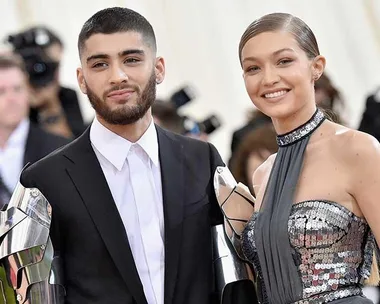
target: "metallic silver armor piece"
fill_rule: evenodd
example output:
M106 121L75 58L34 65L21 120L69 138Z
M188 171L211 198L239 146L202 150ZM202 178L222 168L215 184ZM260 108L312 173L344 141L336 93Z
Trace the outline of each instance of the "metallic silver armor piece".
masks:
M244 280L251 280L250 269L245 261L246 259L242 253L241 248L241 241L240 234L253 211L254 203L254 199L245 186L241 184L237 184L227 167L218 167L214 176L214 185L216 196L225 219L225 224L214 226L212 230L213 241L214 263L216 286L221 299L223 299L223 293L227 285Z
M222 300L223 296L223 292L225 288L228 284L232 284L239 281L246 280L250 280L250 276L247 264L239 258L225 232L223 224L212 227L212 232L213 242L214 264L215 276L216 290Z
M227 167L217 167L214 177L214 187L217 199L225 219L225 232L235 249L241 259L247 260L241 250L241 234L247 223L254 211L254 198L251 194L246 186L241 183L237 183Z
M2 240L0 244L0 304L22 303L33 304L53 304L64 303L65 290L63 285L60 267L59 257L54 255L54 250L49 234L52 213L50 204L38 189L34 188L29 189L24 187L19 183L16 188L5 211L0 211L0 236Z

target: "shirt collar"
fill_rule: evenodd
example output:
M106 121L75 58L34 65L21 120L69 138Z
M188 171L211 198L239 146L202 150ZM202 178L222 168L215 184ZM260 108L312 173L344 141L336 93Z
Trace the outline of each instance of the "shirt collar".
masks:
M153 119L152 119L150 124L147 130L137 142L147 154L151 160L153 164L157 167L159 166L159 150L157 133Z
M91 126L90 133L90 140L93 146L111 163L120 171L122 168L127 157L129 151L133 143L111 131L101 124L96 117L95 117ZM146 131L136 143L145 151L155 166L159 166L158 140L155 126L152 118L151 123Z
M30 122L29 119L25 119L20 122L16 128L11 134L7 142L7 146L25 146L27 139L29 131Z

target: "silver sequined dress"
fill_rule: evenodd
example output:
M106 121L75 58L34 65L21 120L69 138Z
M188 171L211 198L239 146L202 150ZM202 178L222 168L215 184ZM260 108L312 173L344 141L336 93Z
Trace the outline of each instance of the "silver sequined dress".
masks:
M324 200L311 200L290 205L288 214L284 222L287 228L283 235L280 230L276 230L281 224L281 218L276 219L276 207L274 202L270 210L272 216L266 219L269 232L260 238L256 235L263 232L257 228L257 223L264 211L255 212L247 224L242 234L242 250L248 261L252 263L256 272L261 303L277 304L304 303L351 303L355 304L373 303L362 296L361 287L365 279L369 277L374 247L374 238L365 220L356 216L347 209L338 203ZM307 135L321 124L322 120L315 115L304 127L311 123L308 128L309 132L305 132L300 137L298 128L294 137L291 133L277 139L281 149L281 144L289 145ZM296 271L287 271L287 265L279 265L287 263ZM284 251L289 251L289 255L284 257ZM278 185L270 191L276 192ZM279 196L273 196L273 202ZM284 174L285 180L288 174Z

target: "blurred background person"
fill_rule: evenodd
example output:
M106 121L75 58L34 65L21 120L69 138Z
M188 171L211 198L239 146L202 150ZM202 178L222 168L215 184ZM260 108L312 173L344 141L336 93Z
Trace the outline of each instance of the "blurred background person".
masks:
M271 123L271 119L267 116L261 112L255 109L256 110L249 111L248 116L248 121L244 126L233 132L231 144L231 153L232 157L237 148L240 144L243 138L249 133L259 127L268 123Z
M23 57L28 72L32 95L30 117L31 121L38 124L47 131L69 138L78 137L86 128L80 108L76 91L65 87L61 86L59 79L59 69L63 53L63 42L58 36L45 26L36 26L8 37L8 41L13 47L14 51Z
M68 143L67 139L46 132L36 125L30 122L28 115L29 113L29 101L30 95L28 91L27 78L27 74L21 58L10 54L0 55L0 208L7 204L11 194L19 179L19 175L23 167L28 163L33 163L58 148Z
M278 145L276 141L276 133L271 123L266 123L245 134L234 154L230 164L230 169L236 180L248 186L252 194L254 195L254 191L252 181L253 174L260 165L271 155L277 152L278 148Z
M380 142L380 88L373 93L368 96L366 100L365 106L359 126L359 130L367 133L373 136Z
M185 134L187 131L184 126L183 121L183 117L178 114L177 110L174 105L168 102L161 100L156 100L152 107L152 115L155 123L159 126L163 128L178 134Z
M160 100L156 100L156 101L152 106L152 115L155 123L159 126L165 129L173 132L178 134L194 138L200 140L204 141L208 141L208 134L202 131L198 123L190 118L185 116L181 116L178 112L176 107L171 103Z
M155 123L162 128L173 132L179 134L197 139L204 141L208 141L208 134L202 131L199 126L198 123L186 116L181 116L178 112L176 107L172 103L161 100L156 100L152 107L152 115Z
M218 129L222 124L218 116L212 114L201 121L198 121L187 115L180 114L180 108L191 102L195 97L194 89L189 86L185 86L173 93L168 100L158 99L155 102L152 106L152 115L156 124L163 128L178 134L190 137L204 141L209 141L209 135Z
M315 83L315 99L317 106L325 111L330 117L333 121L342 124L346 124L344 117L345 104L342 95L338 89L334 85L329 77L325 72Z

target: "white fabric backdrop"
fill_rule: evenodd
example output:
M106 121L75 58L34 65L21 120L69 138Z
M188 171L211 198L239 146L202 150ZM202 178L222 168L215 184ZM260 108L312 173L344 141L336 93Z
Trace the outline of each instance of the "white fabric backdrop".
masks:
M253 108L245 91L238 60L237 49L240 36L250 22L264 14L279 11L292 13L306 21L315 33L319 42L321 51L327 58L327 71L336 85L341 89L347 102L351 127L356 127L360 120L366 95L380 86L380 15L380 1L372 0L353 1L341 0L316 0L312 1L286 0L259 1L251 0L103 0L2 0L0 12L0 39L31 25L40 23L48 25L61 36L66 46L65 55L61 73L62 82L66 85L77 88L75 70L79 63L76 46L77 37L83 23L97 10L112 6L127 6L140 12L150 21L155 29L158 41L159 53L166 59L167 71L166 81L159 86L158 93L160 97L168 96L182 85L189 84L194 86L198 94L196 99L182 110L199 120L215 112L223 121L223 127L211 136L211 140L217 147L226 161L229 157L230 135L234 129L244 124L247 110ZM82 106L86 119L91 120L93 113L85 97L81 95Z

